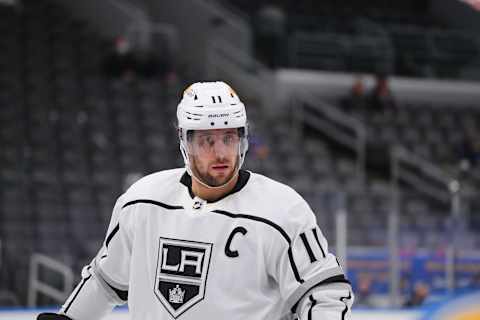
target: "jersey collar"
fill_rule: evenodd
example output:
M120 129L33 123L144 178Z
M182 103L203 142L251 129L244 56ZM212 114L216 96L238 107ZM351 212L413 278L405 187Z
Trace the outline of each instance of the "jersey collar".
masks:
M239 172L239 177L236 184L232 190L220 198L214 201L208 201L208 203L214 203L219 201L230 195L239 191L246 185L250 177L250 172L245 170L240 169ZM192 199L195 197L192 190L192 179L190 175L185 171L180 180L181 183L187 187L190 195Z

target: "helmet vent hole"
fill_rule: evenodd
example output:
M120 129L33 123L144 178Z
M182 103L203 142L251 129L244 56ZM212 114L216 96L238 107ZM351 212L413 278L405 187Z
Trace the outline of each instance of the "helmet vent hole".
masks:
M210 125L213 126L214 126L214 122L211 122Z
M198 97L195 93L194 100L198 100Z
M228 121L225 121L224 124L227 125L228 125Z

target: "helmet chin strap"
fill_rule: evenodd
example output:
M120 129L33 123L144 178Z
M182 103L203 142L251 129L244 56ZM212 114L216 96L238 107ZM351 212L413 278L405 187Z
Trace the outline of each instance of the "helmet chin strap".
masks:
M193 178L194 179L203 186L210 189L220 189L226 186L227 185L238 175L239 169L235 169L235 172L229 180L220 186L211 186L205 183L192 172L191 169L187 170L193 173L191 175Z

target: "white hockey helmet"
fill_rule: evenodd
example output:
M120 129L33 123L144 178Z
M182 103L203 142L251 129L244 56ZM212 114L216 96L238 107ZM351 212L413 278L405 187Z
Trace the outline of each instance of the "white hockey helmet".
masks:
M245 107L234 90L224 82L218 81L214 82L198 82L191 85L183 92L183 97L178 105L177 110L178 129L180 144L180 148L188 173L192 175L190 167L189 158L187 147L188 131L193 130L225 129L232 128L238 128L241 140L239 146L238 157L238 170L242 166L248 147L248 125Z

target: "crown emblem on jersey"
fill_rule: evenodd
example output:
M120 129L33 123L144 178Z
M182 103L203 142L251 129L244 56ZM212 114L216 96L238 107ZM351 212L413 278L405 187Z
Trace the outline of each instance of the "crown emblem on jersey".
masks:
M155 295L166 310L172 317L168 319L178 319L179 316L204 299L205 295L206 285L213 244L179 239L166 238L160 237L157 257L157 266L154 289ZM201 199L195 199L201 201Z
M179 285L175 285L177 286L173 289L169 290L169 301L172 303L183 303L185 291L180 288Z

